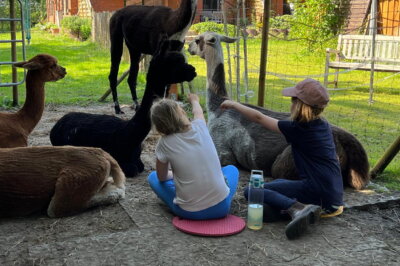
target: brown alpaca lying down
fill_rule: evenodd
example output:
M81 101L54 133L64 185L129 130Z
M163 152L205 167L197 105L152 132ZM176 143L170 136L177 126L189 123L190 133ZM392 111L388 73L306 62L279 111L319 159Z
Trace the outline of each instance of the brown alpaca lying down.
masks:
M61 147L33 147L0 149L0 217L23 216L39 212L47 211L48 217L61 217L75 214L91 207L114 203L125 197L125 176L117 163L109 154L98 148L91 148L65 146Z

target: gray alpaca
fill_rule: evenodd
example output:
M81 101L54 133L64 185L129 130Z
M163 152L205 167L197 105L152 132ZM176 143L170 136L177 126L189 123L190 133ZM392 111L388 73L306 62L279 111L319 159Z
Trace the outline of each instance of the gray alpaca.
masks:
M224 63L221 42L234 43L236 39L210 32L205 32L189 44L189 49L190 54L199 56L205 60L207 65L207 101L208 123L209 130L217 149L222 165L232 164L239 165L247 169L258 169L263 170L265 174L274 178L299 179L291 153L291 147L286 141L283 135L270 131L256 123L251 122L235 110L231 109L223 111L218 107L228 96L225 84ZM341 166L344 184L357 189L363 188L369 181L369 165L367 155L360 142L351 133L332 125L332 130ZM252 105L244 104L265 114L280 120L290 120L290 113L277 112Z
M141 54L146 54L153 55L159 46L160 41L164 39L184 41L185 36L193 21L196 12L197 4L197 0L182 0L180 7L176 10L163 6L144 6L130 5L116 11L110 19L111 65L109 76L109 81L114 103L115 111L118 114L122 113L119 105L117 93L117 79L123 48L124 40L129 50L130 58L130 66L128 82L131 92L133 100L136 106L136 110L138 110L138 106L136 90L136 83L139 67L139 63Z

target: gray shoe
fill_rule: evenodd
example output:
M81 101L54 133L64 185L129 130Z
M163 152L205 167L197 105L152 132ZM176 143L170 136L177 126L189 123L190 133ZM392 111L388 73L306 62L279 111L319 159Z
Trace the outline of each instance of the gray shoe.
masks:
M285 231L287 238L291 240L297 238L306 232L309 224L313 224L319 222L320 215L321 211L321 207L316 205L306 205L296 202L293 206L288 209L288 214L292 217L292 221L287 225Z

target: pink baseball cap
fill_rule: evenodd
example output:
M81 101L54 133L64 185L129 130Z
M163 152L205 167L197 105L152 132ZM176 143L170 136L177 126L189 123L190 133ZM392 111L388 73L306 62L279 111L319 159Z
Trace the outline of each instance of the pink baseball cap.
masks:
M298 83L293 87L289 87L282 90L282 95L291 97L295 97L299 99L306 104L315 107L322 108L326 107L329 100L329 96L326 88L322 86L320 82L316 80L308 78Z

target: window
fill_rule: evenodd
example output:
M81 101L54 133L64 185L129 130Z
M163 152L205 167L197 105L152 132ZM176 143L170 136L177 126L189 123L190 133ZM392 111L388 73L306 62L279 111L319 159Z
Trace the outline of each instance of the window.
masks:
M206 10L219 10L220 8L220 0L204 0L203 3L203 9Z

